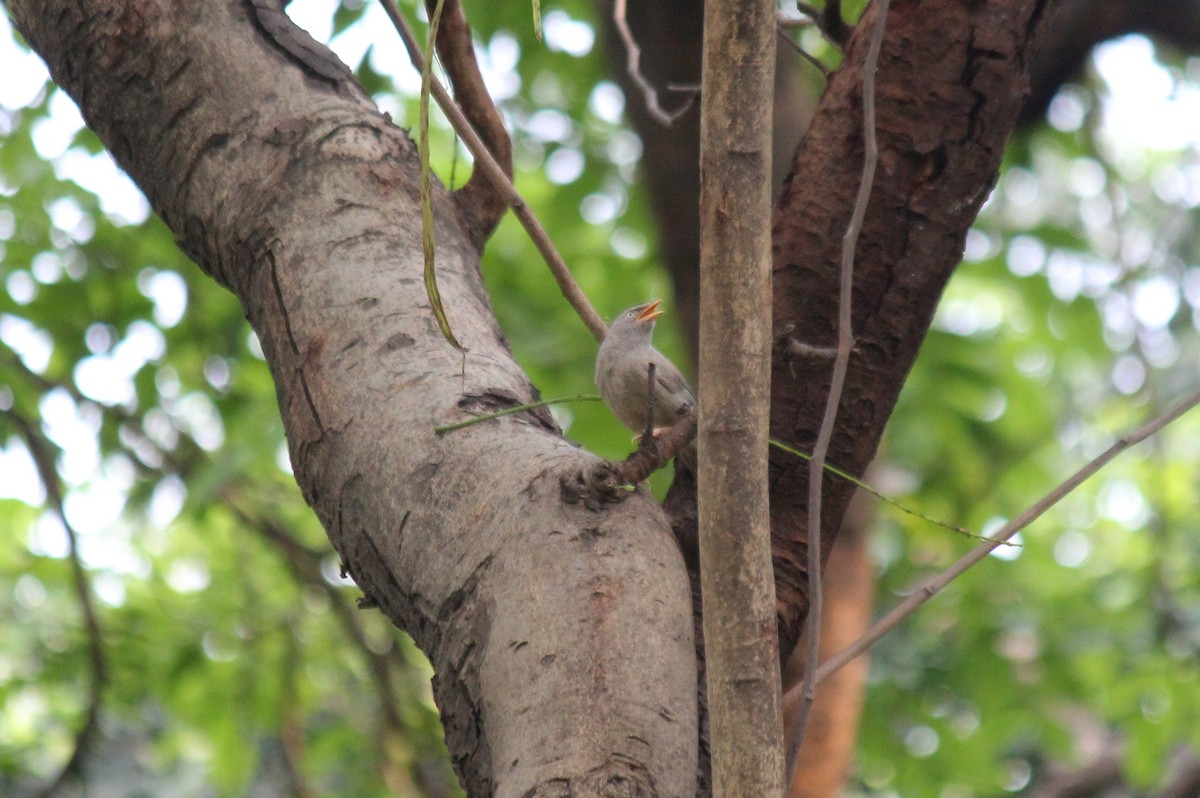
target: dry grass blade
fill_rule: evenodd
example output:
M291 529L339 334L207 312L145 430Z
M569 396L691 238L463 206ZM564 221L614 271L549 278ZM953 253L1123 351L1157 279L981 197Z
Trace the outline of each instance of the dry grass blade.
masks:
M498 188L547 264L555 280L563 294L597 341L602 341L607 332L607 327L573 278L568 267L544 229L515 188L511 180L494 158L476 131L439 81L431 77L430 84L432 94L475 159L477 168L484 170L489 180ZM411 28L400 13L394 0L380 0L386 13L399 35L415 67L424 74L426 58L421 52Z
M468 351L455 337L449 323L437 284L435 264L435 243L433 217L432 172L430 164L429 120L429 102L432 84L433 53L444 0L439 0L431 17L426 52L431 55L425 59L419 106L418 148L420 163L420 196L422 208L422 235L424 254L424 281L427 295L440 330L449 343L462 353Z

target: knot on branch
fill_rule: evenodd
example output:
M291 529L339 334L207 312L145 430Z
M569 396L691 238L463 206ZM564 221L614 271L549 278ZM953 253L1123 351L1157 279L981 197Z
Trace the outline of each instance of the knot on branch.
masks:
M788 324L773 338L773 351L788 368L794 379L797 375L796 366L798 362L834 361L837 355L837 348L821 346L804 342L795 337L795 324Z
M685 404L671 426L640 438L637 449L622 461L602 461L564 477L561 482L562 498L569 503L582 503L590 508L622 500L655 471L663 467L672 459L692 448L698 422L695 407Z

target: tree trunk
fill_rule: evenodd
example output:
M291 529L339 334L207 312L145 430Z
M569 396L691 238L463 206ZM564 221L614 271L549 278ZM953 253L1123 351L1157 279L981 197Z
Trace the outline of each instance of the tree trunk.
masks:
M700 320L698 512L704 651L711 744L713 793L720 798L783 798L783 761L779 650L774 613L775 600L771 558L767 475L770 363L770 297L771 113L774 72L775 6L773 0L708 0L705 10L700 152L700 297L705 310Z
M852 297L855 344L827 461L859 477L874 455L901 388L927 331L942 291L961 258L966 233L996 180L1004 148L1028 90L1028 62L1052 4L1049 0L988 0L967 4L954 0L892 3L876 74L877 130L881 160L858 243ZM829 389L832 360L807 354L811 347L831 347L835 342L840 251L858 187L863 158L862 66L878 7L872 3L850 35L841 68L833 76L795 159L776 210L774 233L774 317L776 344L772 391L772 435L811 452ZM771 509L782 650L786 655L799 637L807 609L807 463L773 449ZM827 557L855 486L843 480L827 478L823 492L822 557Z
M696 680L688 580L663 513L643 491L613 504L579 489L575 477L597 460L565 442L546 413L526 412L438 437L432 426L532 399L535 392L502 343L479 279L476 238L444 190L435 192L440 284L451 323L470 352L464 359L441 338L423 291L415 147L365 97L335 58L287 22L272 25L273 0L162 4L117 0L6 0L19 28L199 266L236 294L261 341L275 379L297 480L362 589L430 655L451 755L471 795L597 794L608 788L649 795L688 795L694 791L697 744ZM973 219L991 186L1022 100L1031 48L1052 4L1047 0L894 0L876 78L881 165L860 241L854 293L856 345L829 460L858 475L870 460ZM823 346L833 341L838 255L862 163L861 66L874 6L855 31L794 162L775 216L772 434L806 449L813 443L828 386L829 364L797 355L794 344ZM805 562L806 467L773 453L770 477L779 627L785 655L798 636L807 608ZM830 546L850 493L849 485L826 480L823 541Z
M567 487L598 459L565 441L547 414L528 412L438 436L434 425L534 399L536 393L503 345L479 278L479 254L445 191L435 192L439 282L451 323L469 352L464 359L441 337L424 293L416 149L365 97L340 62L262 2L152 4L123 0L10 0L9 8L22 34L46 60L56 81L78 101L84 116L202 268L236 294L260 340L275 380L297 481L362 590L427 652L436 670L434 686L454 762L470 795L600 794L614 785L640 794L689 795L694 791L697 754L696 677L688 580L664 514L643 490L613 504Z

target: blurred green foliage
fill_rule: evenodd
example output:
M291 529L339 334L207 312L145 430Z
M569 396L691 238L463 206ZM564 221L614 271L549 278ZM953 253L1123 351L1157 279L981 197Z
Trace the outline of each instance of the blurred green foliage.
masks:
M58 484L97 607L108 669L93 776L144 794L216 795L455 796L423 657L377 613L354 610L356 596L291 479L270 377L236 302L186 261L161 223L131 203L108 207L121 179L100 165L99 145L48 83L25 106L0 110L0 531L0 794L24 796L54 776L71 752L89 700L88 641L63 528L32 464L23 423L53 449ZM1111 143L1104 123L1105 84L1095 76L1061 93L1046 124L1014 141L1001 181L975 230L895 415L873 480L879 488L930 515L982 532L1015 515L1114 439L1195 385L1200 271L1200 158L1196 144L1173 152ZM854 794L963 796L1022 791L1051 763L1079 762L1083 737L1111 734L1123 741L1127 775L1139 788L1158 783L1175 748L1200 746L1200 599L1195 416L1123 457L1022 536L1022 546L981 564L875 648ZM641 145L620 121L621 95L606 73L589 4L574 0L542 6L546 42L535 41L529 4L470 4L478 48L514 137L519 186L604 316L670 290L656 262L654 227L636 172ZM519 361L546 398L591 392L594 343L561 297L511 214L488 245L483 268L494 307ZM972 542L881 505L872 538L882 608L966 551ZM401 57L396 38L380 33L353 66L363 83L402 126L415 121L415 98L387 75ZM629 435L596 402L555 407L569 437L605 457L626 453ZM470 166L446 124L434 115L434 169L448 185L462 185ZM318 5L336 45L362 34L371 5ZM1182 90L1196 91L1197 61L1174 60L1158 66ZM682 362L679 335L663 323L657 343Z

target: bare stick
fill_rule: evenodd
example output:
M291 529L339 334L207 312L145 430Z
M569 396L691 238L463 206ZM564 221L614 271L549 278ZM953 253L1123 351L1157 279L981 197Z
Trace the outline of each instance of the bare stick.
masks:
M1122 452L1153 435L1200 403L1200 389L1167 412L1130 434L1121 438L1039 501L1003 527L988 540L981 543L940 574L930 579L875 624L856 641L823 663L815 675L818 684L865 651L965 571L983 559L997 547L1033 522Z
M431 93L474 158L477 165L509 204L547 264L562 293L597 340L601 342L607 333L607 327L573 278L568 267L544 229L478 134L438 79L434 77L431 84ZM381 0L382 5L400 36L415 68L423 73L425 60L414 34L393 0Z
M626 71L630 78L643 94L646 109L650 116L662 125L669 127L692 107L698 89L692 89L690 95L678 109L672 112L665 111L659 102L657 89L645 78L640 69L640 59L641 51L627 23L626 16L626 0L614 0L613 20L627 52Z
M768 455L771 349L771 281L771 108L775 61L775 2L771 0L705 0L700 139L700 294L699 371L700 419L698 440L697 507L705 690L707 695L712 780L717 796L753 798L783 795L785 775L776 594L770 536Z
M656 401L657 398L655 389L656 375L656 364L650 361L647 365L647 383L646 416L642 438L653 438L654 432L654 417Z
M828 81L830 74L830 69L824 65L825 64L808 52L797 42L793 40L782 23L777 23L777 31L783 42L804 59L816 67L822 74L824 78Z
M639 484L657 470L664 467L684 449L689 445L696 435L698 418L694 407L687 405L681 411L671 426L657 436L642 439L635 451L622 461L601 461L581 470L572 478L563 480L564 489L577 497L595 496L605 501L618 501L628 495L628 488Z
M864 161L857 198L843 241L840 272L837 347L828 398L809 468L807 563L809 586L809 603L805 629L806 641L805 673L798 712L788 753L788 778L786 783L790 785L815 696L823 604L821 570L821 505L825 462L834 428L854 340L851 313L851 294L855 253L873 183L878 154L875 126L874 78L886 22L889 0L880 0L874 29L863 67L863 120L865 144Z

